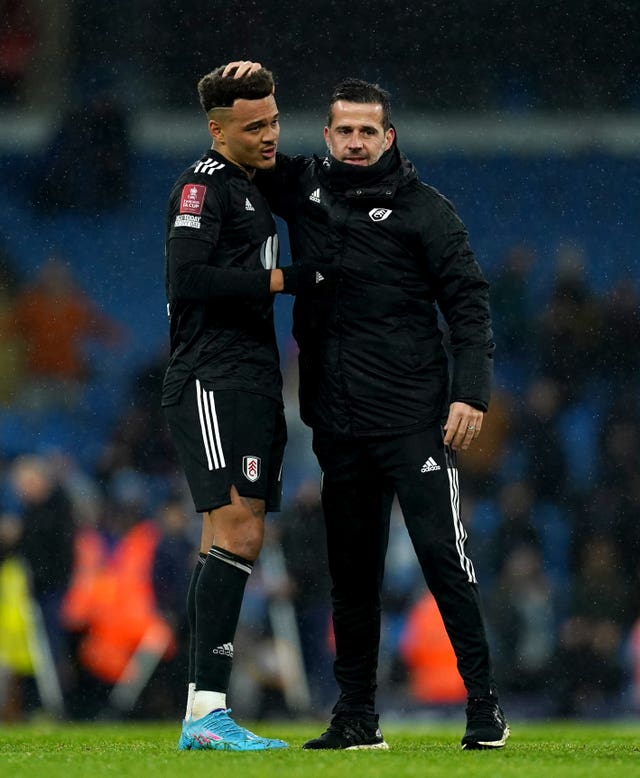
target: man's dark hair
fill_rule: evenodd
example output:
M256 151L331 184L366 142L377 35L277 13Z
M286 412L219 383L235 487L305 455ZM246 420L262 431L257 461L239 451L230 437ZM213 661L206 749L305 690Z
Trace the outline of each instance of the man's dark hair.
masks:
M236 99L246 99L250 100L268 97L274 91L274 81L272 73L265 68L261 68L253 73L237 79L233 76L236 71L232 69L226 77L221 77L225 66L221 66L204 76L198 83L197 87L201 105L207 114L212 108L227 107L232 107Z
M331 127L333 105L340 100L357 103L367 103L380 104L383 110L382 121L384 132L391 127L391 113L390 94L378 85L354 78L348 78L339 83L335 88L330 100L327 123Z

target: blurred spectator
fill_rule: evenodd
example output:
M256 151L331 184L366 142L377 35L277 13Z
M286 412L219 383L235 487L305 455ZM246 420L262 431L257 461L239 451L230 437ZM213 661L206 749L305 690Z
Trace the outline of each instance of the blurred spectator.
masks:
M555 649L556 615L553 605L552 584L544 573L542 556L539 548L524 543L513 548L504 560L497 584L488 600L489 618L495 650L495 666L499 685L507 692L532 695L538 693L547 694L549 690L547 686L551 660Z
M56 478L61 485L71 501L75 527L96 527L103 512L104 496L94 476L79 464L74 452L59 448L54 448L47 451L47 458Z
M153 564L160 536L159 530L155 523L145 518L147 495L143 481L133 472L124 470L114 475L109 487L105 509L98 528L82 527L77 537L73 578L64 602L63 614L66 627L77 635L77 657L82 679L74 705L74 715L93 718L109 706L112 715L129 713L135 706L149 676L160 661L173 655L174 645L171 627L157 610L152 577Z
M512 434L514 397L498 387L492 394L490 410L483 419L482 435L471 448L458 454L458 465L464 478L465 489L477 495L494 495L497 481L504 463L504 459L508 454L508 444Z
M408 613L405 627L400 638L400 653L408 669L409 681L409 689L414 699L421 704L432 706L450 705L466 701L466 690L457 669L456 657L445 629L444 624L433 595L428 591L420 600L411 607Z
M552 663L554 671L552 680L557 714L565 716L591 716L617 715L620 711L620 695L629 680L623 653L624 626L629 618L629 604L628 593L617 550L610 538L601 535L584 538L577 571L572 582L569 615L560 628L559 646Z
M161 389L166 367L166 355L140 367L133 378L129 392L130 402L122 415L116 422L110 437L106 442L101 453L97 467L102 477L108 477L110 473L122 468L132 468L139 472L158 477L158 489L163 483L167 489L166 498L175 484L167 481L176 474L177 464L175 448L170 436L167 421L161 405Z
M185 605L190 575L195 563L193 535L195 514L185 508L185 501L179 498L173 498L162 505L158 514L158 523L161 533L153 563L153 585L158 608L166 619L181 634L186 625ZM180 697L182 701L184 683L181 679Z
M535 504L535 496L529 484L525 481L516 481L503 485L498 494L499 523L494 535L494 541L491 548L491 567L494 573L498 573L502 568L504 561L517 549L524 547L542 549L542 541L533 516L533 511Z
M21 385L24 359L21 341L12 324L12 313L20 282L15 260L3 235L0 232L0 405L6 405L14 400Z
M26 565L16 552L16 548L20 534L20 525L15 516L0 516L0 722L17 721L24 717L24 679L34 676L35 667L31 641L32 631L32 599Z
M501 570L504 562L514 551L522 547L528 547L539 552L543 561L545 573L559 591L557 600L561 600L562 586L567 583L570 549L570 526L566 511L552 502L537 498L532 484L526 479L519 479L505 484L498 493L499 518L490 551L491 559L491 569L495 575Z
M290 595L295 608L305 666L314 708L321 712L333 699L335 692L332 669L333 655L329 641L331 623L330 592L325 529L318 482L312 479L301 485L292 504L281 516L278 522L281 543L290 585Z
M61 619L61 604L71 577L75 528L71 502L65 491L58 482L47 460L37 456L25 456L17 459L11 466L10 481L18 501L13 550L25 560L28 570L31 595L40 612L35 616L42 619L44 630L41 637L49 642L47 649L51 654L61 687L65 691L69 689L72 674L67 637Z
M560 388L558 382L548 377L539 377L531 382L526 390L525 406L517 432L518 439L523 442L528 453L527 464L527 479L538 499L559 500L567 486L567 466L564 449L560 441L559 416L562 409Z
M621 387L615 401L602 419L598 448L599 455L597 464L598 478L591 489L584 497L582 509L578 515L573 531L577 538L584 533L607 536L616 544L622 569L628 581L635 581L640 541L640 527L638 520L640 509L640 475L637 464L640 460L640 424L636 413L629 414L629 408L634 408L635 402L634 393ZM633 591L640 593L634 586Z
M38 19L36 13L36 4L27 0L0 0L0 18L2 22L0 26L0 103L7 103L16 102L20 95L23 84L34 54L38 40Z
M425 587L424 579L409 535L397 497L392 502L387 552L385 559L385 572L381 595L382 599L382 615L378 670L377 675L378 683L381 688L381 699L391 700L405 695L408 681L408 669L402 653L402 641L408 615L417 598L423 594ZM384 695L385 686L389 691Z
M106 91L97 91L87 101L83 108L68 113L39 171L40 177L34 193L34 204L45 211L54 212L61 210L94 213L125 207L129 199L130 181L130 147L127 123L125 113L113 95Z
M527 245L514 245L507 253L501 268L491 281L491 310L497 346L508 362L513 360L521 364L531 358L529 352L533 338L532 325L532 291L531 276L536 260L535 252Z
M60 257L52 256L40 269L35 281L24 286L17 296L13 312L13 330L23 341L27 384L21 393L20 403L35 410L61 406L72 408L77 405L84 385L91 375L92 367L82 349L90 339L98 340L106 346L114 347L122 337L122 328L107 317L77 285L66 262Z
M28 563L31 571L33 591L37 599L42 602L51 599L54 613L60 598L68 583L71 571L73 538L75 530L71 503L67 495L55 478L47 460L36 455L17 458L11 469L11 481L19 501L20 530L18 548Z
M151 404L130 405L114 425L110 439L105 442L97 466L98 471L103 478L108 478L110 474L122 468L132 468L145 474L161 476L166 480L176 468L175 451L168 436L166 421L159 416Z
M589 288L585 275L585 259L582 247L574 246L561 246L558 251L555 280L550 302L538 322L538 345L541 371L558 382L562 401L574 402L581 394L589 381L597 378L597 366L602 346L602 311L599 301Z
M640 341L640 298L637 285L633 278L626 278L619 281L608 293L605 298L603 316L603 336L606 343L613 346L603 350L604 374L608 381L614 381L638 386L640 375L640 350L637 345Z
M157 522L161 534L155 550L152 569L153 588L158 610L172 630L176 645L175 654L171 659L160 664L150 683L150 687L145 693L147 707L153 710L155 717L174 717L183 704L185 680L188 674L189 630L186 608L187 592L192 571L196 560L197 539L193 538L194 528L199 531L199 526L192 508L188 509L186 501L177 496L162 505L157 515Z
M640 711L640 617L637 617L630 631L627 652L631 668L632 678L631 689L632 705L635 711Z

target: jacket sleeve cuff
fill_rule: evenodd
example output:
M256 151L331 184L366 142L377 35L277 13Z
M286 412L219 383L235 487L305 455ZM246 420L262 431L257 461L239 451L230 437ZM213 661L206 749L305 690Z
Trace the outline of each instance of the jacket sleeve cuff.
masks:
M488 410L493 380L493 354L483 349L482 351L462 351L455 357L451 393L451 401L464 402L484 412Z

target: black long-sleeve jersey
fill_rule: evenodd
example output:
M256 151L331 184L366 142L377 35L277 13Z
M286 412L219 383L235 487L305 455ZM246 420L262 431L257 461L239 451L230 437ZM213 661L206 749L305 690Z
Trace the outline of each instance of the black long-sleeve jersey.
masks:
M270 270L277 266L278 242L275 224L265 200L245 173L213 150L209 150L202 158L183 172L174 185L169 200L166 228L166 290L170 323L170 358L164 381L162 402L165 406L177 403L188 380L195 375L206 389L235 389L268 396L281 401L282 383L273 318L273 299L269 290Z

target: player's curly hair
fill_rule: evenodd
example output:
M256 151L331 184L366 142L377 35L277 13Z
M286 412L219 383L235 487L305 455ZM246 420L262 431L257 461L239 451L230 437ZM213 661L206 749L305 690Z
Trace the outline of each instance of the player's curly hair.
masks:
M274 80L273 75L269 70L262 68L250 74L237 79L233 77L234 70L230 71L229 75L223 78L224 66L221 66L201 78L197 86L200 102L206 114L213 108L226 107L232 107L236 99L259 99L269 96L274 91Z
M380 104L383 110L382 121L384 132L391 127L391 111L390 94L378 85L355 78L347 78L336 86L330 99L329 104L327 124L331 127L333 105L339 100L356 103L365 103Z

